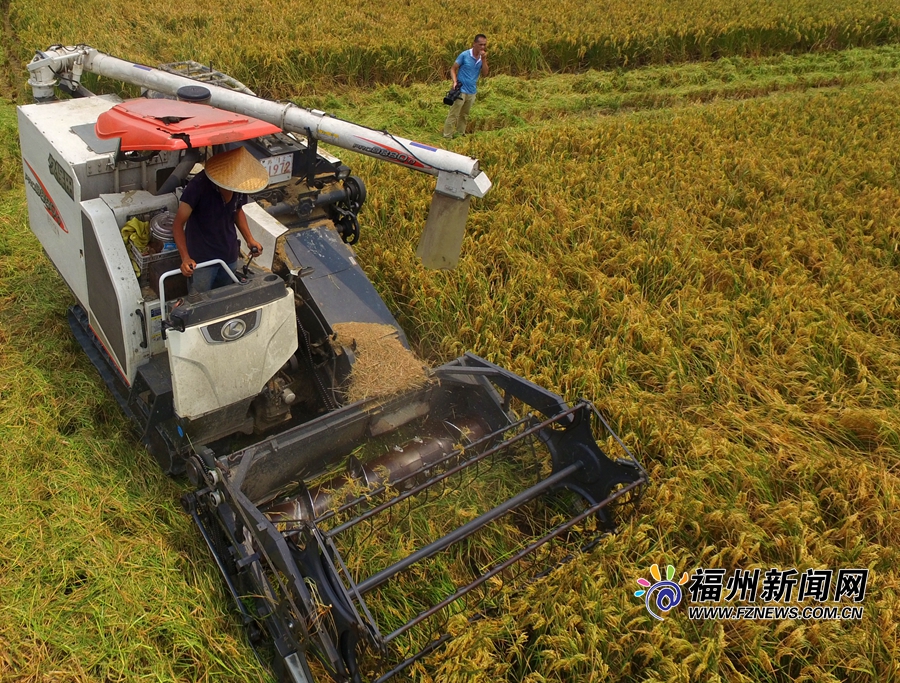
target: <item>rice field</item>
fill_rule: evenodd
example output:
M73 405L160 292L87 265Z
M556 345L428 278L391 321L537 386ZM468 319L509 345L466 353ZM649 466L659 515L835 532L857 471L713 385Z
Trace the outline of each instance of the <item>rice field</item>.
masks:
M655 482L642 517L596 555L600 564L562 573L532 592L509 627L525 641L508 640L504 656L491 646L478 649L491 673L457 675L449 662L440 680L755 680L893 681L896 671L894 511L897 503L898 275L898 210L895 87L880 85L663 110L478 138L461 149L477 153L494 172L497 189L478 207L459 272L449 275L428 273L415 265L412 249L413 223L389 217L414 215L393 169L371 169L391 179L397 194L370 208L383 235L360 248L366 262L375 262L408 327L416 330L426 353L449 357L468 348L566 394L593 396L621 427ZM630 590L640 570L656 561L682 567L756 568L865 566L872 570L872 609L860 623L699 623L669 619L652 627Z
M898 0L780 0L776 2L761 0L653 0L643 3L614 0L602 3L566 2L552 4L506 0L480 5L476 19L464 0L407 0L399 11L374 0L324 7L279 0L238 1L214 8L118 1L81 3L75 13L47 0L9 0L9 16L18 36L18 58L28 62L34 51L56 43L88 44L121 57L152 64L189 58L213 64L269 96L284 97L308 93L313 85L331 90L338 84L406 83L446 79L450 61L481 31L491 38L490 59L495 73L526 76L549 72L634 66L738 56L760 56L878 45L896 41L900 35Z
M630 13L613 1L602 16L560 12L553 33L527 13L491 6L494 70L473 112L474 135L452 142L453 150L480 158L495 187L471 212L460 266L453 272L425 271L414 256L434 180L365 158L341 154L370 188L357 254L421 356L435 365L470 350L566 396L593 399L650 473L652 485L635 518L590 553L505 599L504 612L468 627L452 621L456 638L410 677L417 682L752 681L868 682L900 680L898 533L900 430L900 221L898 48L894 45L835 53L754 55L841 46L818 38L786 45L760 32L759 45L731 52L649 51L650 36L708 35L710 45L759 26L859 26L860 45L894 40L871 27L894 26L892 3L792 3L789 13L772 4L651 4ZM71 298L28 230L12 105L0 105L0 437L6 448L0 481L0 681L267 681L269 674L248 647L202 541L176 503L188 484L166 479L130 434L123 417L68 331L64 315ZM316 16L318 35L299 40L301 21L280 21L279 44L306 46L292 55L273 48L267 71L246 52L219 67L241 63L247 81L283 94L309 92L309 104L414 138L436 143L444 111L433 74L471 31L445 20L459 9L449 2L425 21L413 1L407 18L363 4ZM871 574L859 621L691 621L682 607L658 623L633 594L653 563L690 572L697 568L868 568ZM213 54L204 30L231 37L239 17L251 19L243 40L248 46L288 12L311 13L307 6L233 5L217 17L174 7L167 26L154 9L97 4L64 24L58 13L10 0L18 47L80 41L150 62ZM622 37L642 32L644 68L543 75L547 70L626 65L621 41L611 62L551 61L550 34L599 42L608 26ZM331 89L321 82L290 79L306 58L324 65L326 41L332 48L336 81L391 81L381 87ZM410 45L396 80L378 60L391 52L373 34L381 26ZM109 31L123 16L133 32ZM516 49L543 55L529 64ZM39 27L36 17L59 17Z

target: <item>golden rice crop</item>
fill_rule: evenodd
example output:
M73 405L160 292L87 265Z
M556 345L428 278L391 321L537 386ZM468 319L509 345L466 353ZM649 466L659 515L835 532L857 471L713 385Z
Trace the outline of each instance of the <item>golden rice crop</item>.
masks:
M413 255L434 180L364 158L351 161L370 189L358 254L422 356L436 363L471 350L566 395L594 398L650 472L653 484L635 519L599 547L507 600L503 613L465 628L412 680L448 683L508 681L886 681L900 678L897 626L898 392L900 388L900 185L895 168L900 151L900 94L893 82L849 88L545 123L530 129L479 134L460 141L457 150L480 158L496 186L472 211L460 267L453 272L425 272ZM167 481L124 429L124 419L65 328L63 285L26 229L22 188L18 181L0 200L0 438L7 448L0 474L0 680L264 680L226 606L218 575L189 520L175 508L179 484ZM682 609L657 623L631 593L652 563L734 569L867 567L872 571L862 621L691 622ZM1 120L0 168L16 163L8 115Z
M739 103L721 103L539 129L506 136L479 135L461 148L481 158L497 186L474 212L460 269L451 273L427 272L415 262L414 246L425 201L403 171L362 161L374 191L365 219L374 230L358 249L426 355L444 360L470 349L545 385L597 399L650 470L654 485L640 517L608 545L511 603L512 617L478 627L452 646L434 680L777 680L888 680L897 674L897 634L890 617L897 608L897 540L900 360L900 185L895 171L899 96L891 85ZM691 622L682 614L655 625L631 593L641 570L656 562L691 568L868 567L874 573L863 622Z
M435 3L428 0L408 0L400 10L372 0L324 7L280 0L241 0L212 8L191 5L139 3L116 0L82 3L77 11L66 10L48 0L10 0L9 11L22 59L54 43L87 43L118 56L152 64L189 58L212 64L266 93L284 97L298 94L311 81L330 88L336 82L361 84L445 80L452 58L469 45L476 31L490 36L490 60L495 73L532 75L537 72L635 65L739 55L758 55L881 44L894 41L900 36L897 0L812 0L796 1L732 0L653 0L643 3L615 0L603 3L508 0L480 4L476 12L463 0Z

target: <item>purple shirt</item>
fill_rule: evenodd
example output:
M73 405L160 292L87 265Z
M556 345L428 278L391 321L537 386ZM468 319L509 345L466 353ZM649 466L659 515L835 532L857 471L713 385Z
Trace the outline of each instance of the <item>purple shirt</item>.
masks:
M247 196L242 193L234 192L230 201L226 204L218 188L203 171L192 179L185 188L180 200L192 207L192 212L185 226L185 234L188 251L192 259L198 263L219 258L230 265L240 257L235 222L236 211L247 203Z

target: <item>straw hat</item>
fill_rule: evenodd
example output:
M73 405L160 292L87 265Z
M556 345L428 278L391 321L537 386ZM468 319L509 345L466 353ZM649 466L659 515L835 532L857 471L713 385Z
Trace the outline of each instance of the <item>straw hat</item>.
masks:
M205 171L210 180L218 186L224 189L244 193L252 193L260 191L268 185L269 175L265 167L257 160L243 147L239 147L233 150L217 154L209 159L205 165Z

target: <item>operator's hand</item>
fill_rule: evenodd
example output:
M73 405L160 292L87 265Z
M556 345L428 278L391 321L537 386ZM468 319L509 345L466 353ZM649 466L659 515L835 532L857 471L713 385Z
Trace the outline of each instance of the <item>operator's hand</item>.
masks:
M257 256L261 254L263 250L263 248L261 244L254 240L248 240L248 248L250 252L253 256Z
M181 268L182 274L186 277L192 277L197 264L193 259L189 258L182 261Z

